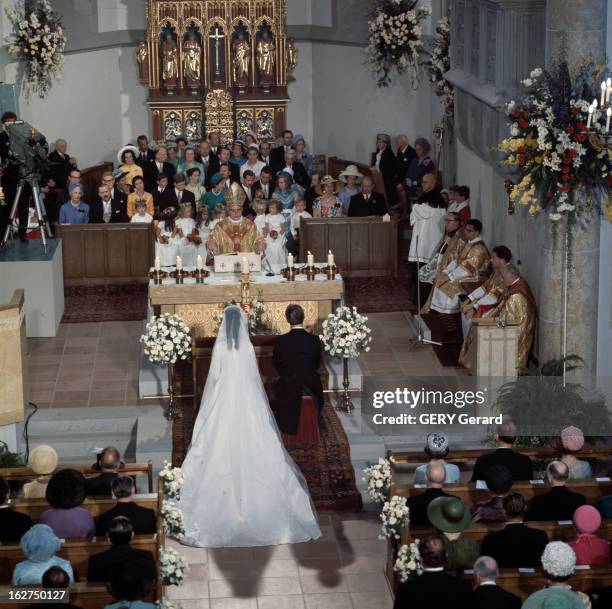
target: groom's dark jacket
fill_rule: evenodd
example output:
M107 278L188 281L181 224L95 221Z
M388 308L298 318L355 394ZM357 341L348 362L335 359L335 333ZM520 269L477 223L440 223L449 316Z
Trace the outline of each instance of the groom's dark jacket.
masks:
M323 405L323 389L319 372L321 361L321 344L319 338L303 329L293 329L286 334L277 337L273 354L274 365L280 376L275 388L276 404L276 414L279 427L282 432L293 435L297 434L300 416L302 395L305 393L313 396L321 409Z

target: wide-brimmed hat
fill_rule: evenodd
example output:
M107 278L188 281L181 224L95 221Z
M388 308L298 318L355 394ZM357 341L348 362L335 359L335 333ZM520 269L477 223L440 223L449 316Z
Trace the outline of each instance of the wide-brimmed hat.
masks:
M335 179L330 175L326 175L321 178L319 185L316 186L315 190L317 194L322 195L323 191L322 186L329 184L333 184L334 188L333 192L337 194L338 188L337 190L337 185L340 181Z
M453 497L438 497L431 502L427 508L427 516L432 525L442 532L455 533L465 530L469 525L471 521L471 517L470 512L460 499Z
M38 475L47 475L53 473L57 467L58 463L58 454L53 447L46 445L41 445L31 450L28 460L29 467Z
M119 150L117 155L117 159L120 164L123 164L124 161L122 159L123 154L127 151L131 151L134 155L134 159L138 158L139 150L136 146L130 145L126 145L128 146L125 146Z
M356 177L360 181L364 176L358 169L356 165L350 164L339 174L338 179L343 182L347 182L346 178L350 176Z
M113 171L112 175L115 180L119 180L129 174L120 169L117 169Z
M391 142L391 136L385 133L378 133L376 139L378 141L382 141L388 144L392 143Z

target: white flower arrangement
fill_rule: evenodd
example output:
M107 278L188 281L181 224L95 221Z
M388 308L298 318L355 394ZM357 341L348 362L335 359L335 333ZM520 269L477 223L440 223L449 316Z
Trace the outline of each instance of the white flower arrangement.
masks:
M60 17L53 9L49 0L35 0L32 7L28 11L24 0L20 0L13 8L6 8L6 14L12 26L12 32L6 39L9 54L24 64L24 94L29 97L36 92L41 99L48 94L54 78L60 80L64 63L64 51L67 40L63 30Z
M182 609L182 606L177 602L166 597L165 597L158 601L157 601L156 605L157 609Z
M279 331L272 321L271 315L268 307L262 298L261 292L258 292L258 297L250 299L248 310L248 331L250 335L270 335L279 334ZM227 302L220 305L220 310L215 316L215 320L217 324L217 333L222 321L224 310L229 306L239 304L235 302Z
M185 527L183 517L183 513L172 501L164 499L161 506L160 515L167 533L173 536L179 536L185 534Z
M408 73L414 88L418 85L419 54L423 46L421 23L431 14L431 7L425 6L417 9L418 0L377 0L375 7L370 16L368 23L368 39L367 56L379 87L387 87L391 82L390 74L394 68L400 74Z
M140 341L143 345L144 352L152 363L169 364L174 364L179 360L185 360L189 358L191 353L191 336L189 327L185 324L179 316L165 313L158 318L153 317L146 326L146 332L141 336Z
M329 314L327 319L322 324L323 333L320 337L324 348L332 357L338 357L357 358L361 353L370 351L371 331L366 324L368 317L358 314L356 307L351 308L342 306L337 309L335 313Z
M179 586L183 584L189 571L189 566L186 560L177 552L171 548L164 548L160 550L160 572L163 585L174 585Z
M450 37L451 29L449 17L443 17L438 23L433 41L431 52L425 62L425 66L428 73L429 81L433 86L437 95L443 98L444 111L443 120L447 122L451 121L454 115L454 87L444 76L450 69Z
M185 480L185 475L181 468L172 467L171 463L164 461L164 468L159 472L159 477L163 486L163 491L165 496L176 500L180 499L182 490Z
M420 539L416 539L408 545L405 544L400 547L393 569L398 573L400 581L403 583L415 575L419 575L423 572L419 548Z
M407 505L407 498L399 496L393 496L390 500L386 501L383 506L381 514L382 526L382 530L381 539L390 539L399 540L403 529L409 522L409 509Z
M576 556L573 550L567 543L559 541L554 541L547 544L542 555L541 561L544 571L555 577L569 577L574 571L576 563Z
M375 501L382 503L387 499L391 481L391 461L383 458L379 458L378 463L364 469L365 476L363 479L367 484L367 491L370 497Z

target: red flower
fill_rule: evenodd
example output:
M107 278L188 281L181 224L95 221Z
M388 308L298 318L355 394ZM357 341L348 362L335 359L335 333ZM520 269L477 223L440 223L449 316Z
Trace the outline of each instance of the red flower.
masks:
M569 181L571 177L571 176L565 174L561 176L561 179L565 182Z
M568 174L570 172L570 168L566 166L562 168L562 173L564 174Z
M525 148L522 146L520 146L517 150L518 154L524 154L525 152Z
M586 133L580 133L576 135L575 134L574 139L576 141L581 142L585 141L587 136Z
M523 116L526 118L530 117L529 116L529 112L526 110L523 111Z
M567 131L568 134L572 135L574 132L574 128L571 126L569 126L566 131Z
M585 130L586 127L586 123L582 122L584 121L579 121L577 124L577 129L581 131Z
M572 107L571 109L571 113L575 115L578 114L579 110L577 107Z
M521 154L520 153L517 157L517 158L519 165L524 165L525 163L525 156Z
M553 197L553 193L550 191L549 190L546 194L546 197L549 199Z
M575 149L571 149L568 153L573 160L577 155L578 154L576 150Z
M518 118L520 116L520 112L518 109L514 109L511 114L515 117Z
M519 119L518 123L519 125L522 129L526 129L529 127L529 123L526 121L522 119Z
M564 185L560 187L559 188L559 192L564 193L569 191L569 186L565 185Z

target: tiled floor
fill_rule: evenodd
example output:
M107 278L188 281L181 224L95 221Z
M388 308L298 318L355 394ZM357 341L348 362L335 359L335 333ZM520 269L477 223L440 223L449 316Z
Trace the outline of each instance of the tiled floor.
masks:
M169 589L170 598L179 599L183 609L391 609L392 601L383 572L385 561L386 543L378 539L380 528L377 516L371 513L355 514L324 513L319 516L323 536L317 541L296 545L243 549L238 548L211 550L184 547L173 541L167 542L189 560L191 569L187 582L179 588L173 587Z

